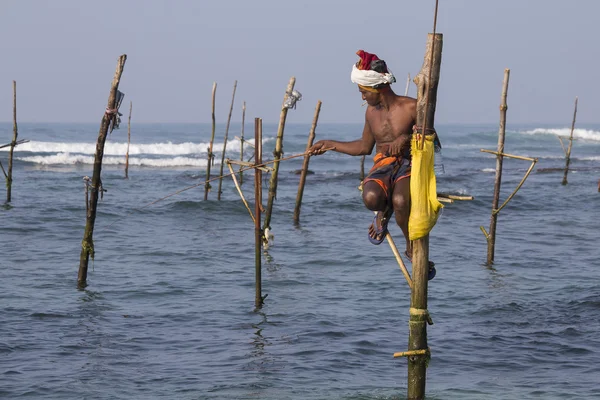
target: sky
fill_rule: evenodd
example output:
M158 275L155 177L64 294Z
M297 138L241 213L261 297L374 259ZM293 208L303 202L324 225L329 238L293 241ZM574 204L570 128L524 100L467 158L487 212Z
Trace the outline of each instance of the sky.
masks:
M17 110L19 122L99 122L105 109L119 55L128 55L119 89L126 94L121 110L127 118L130 100L133 104L132 123L211 122L212 83L217 82L216 119L221 124L228 118L234 80L237 84L232 122L242 120L242 103L246 101L246 123L259 116L266 123L278 121L287 83L293 75L303 99L288 113L287 122L311 123L318 99L322 101L319 123L363 123L365 110L356 85L350 82L350 73L360 48L384 59L398 80L393 86L397 94L404 94L408 74L417 75L423 63L427 34L433 30L435 0L123 0L86 1L76 0L1 0L0 5L0 121L12 121L13 80L17 82ZM507 123L539 123L571 126L575 97L579 96L577 123L600 123L599 69L600 49L597 28L600 0L439 0L437 32L443 34L442 60L435 123L498 123L504 68L510 68ZM416 96L415 84L410 82L409 95Z

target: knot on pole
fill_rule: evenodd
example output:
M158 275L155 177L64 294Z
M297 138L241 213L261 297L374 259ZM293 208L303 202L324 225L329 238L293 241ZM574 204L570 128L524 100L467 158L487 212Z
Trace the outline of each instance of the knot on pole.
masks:
M286 92L287 96L286 100L284 102L283 107L289 109L295 109L296 107L296 102L301 100L302 98L302 94L296 90L291 91L293 92Z
M504 104L503 104L501 105L500 106L500 111L506 111L508 108L508 106Z
M115 128L118 129L121 122L121 118L120 118L123 114L118 111L124 98L124 93L118 90L116 92L115 104L115 108L110 108L108 106L105 110L105 115L108 121L109 125L109 133L111 133Z
M409 311L410 318L409 323L419 323L426 322L430 325L433 325L433 322L427 309L422 309L411 307Z

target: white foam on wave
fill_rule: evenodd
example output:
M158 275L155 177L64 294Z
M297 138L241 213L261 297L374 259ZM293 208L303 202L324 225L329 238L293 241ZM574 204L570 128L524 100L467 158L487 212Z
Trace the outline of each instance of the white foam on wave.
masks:
M571 132L571 128L537 128L532 130L522 131L520 133L531 135L538 135L542 134L559 136L564 137L570 137ZM577 128L573 130L573 138L580 139L600 142L600 131Z
M173 143L169 141L168 142L144 144L130 144L129 151L129 155L161 155L170 156L187 155L191 154L196 155L206 155L209 143L194 143L190 142L180 143ZM81 142L75 143L48 142L38 141L31 141L18 145L15 149L16 153L28 152L37 153L64 153L90 155L94 155L96 143L85 143ZM113 142L106 141L104 149L104 155L112 156L125 155L127 151L127 143ZM227 140L226 153L240 153L240 141L237 139ZM218 154L222 154L223 143L213 143L213 153ZM273 140L272 138L265 138L263 144ZM8 151L11 147L6 147L0 150ZM247 143L244 147L245 151L250 147ZM246 140L253 145L255 140Z
M179 167L183 166L196 167L206 167L207 163L206 159L187 157L155 158L133 157L129 156L129 166L167 167ZM43 156L17 157L18 160L43 165L63 165L94 164L94 156L80 155L76 155L68 153L59 153L59 154ZM109 156L103 158L103 165L125 165L125 157L120 157ZM217 160L214 165L220 164Z

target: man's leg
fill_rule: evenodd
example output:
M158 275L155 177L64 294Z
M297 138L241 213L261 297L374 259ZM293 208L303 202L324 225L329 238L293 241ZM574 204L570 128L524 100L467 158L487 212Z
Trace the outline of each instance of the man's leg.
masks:
M405 237L406 243L406 253L409 258L412 258L412 246L409 238L408 225L410 210L410 176L401 179L395 183L393 187L392 200L393 208L395 215L396 222L401 229Z
M386 192L383 189L376 181L369 181L364 184L362 197L365 205L369 210L379 212L376 221L378 226L371 225L369 228L369 236L378 240L382 238L377 235L377 228L382 226L382 219L390 217L391 210L389 206Z

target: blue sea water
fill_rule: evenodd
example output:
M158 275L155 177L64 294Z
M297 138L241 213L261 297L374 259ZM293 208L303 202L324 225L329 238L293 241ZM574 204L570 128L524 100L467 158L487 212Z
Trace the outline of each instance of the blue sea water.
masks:
M263 255L262 292L268 295L262 310L254 310L254 225L231 180L224 179L222 201L217 201L216 187L203 202L210 124L132 124L129 179L123 179L127 129L115 130L107 141L102 178L106 192L99 204L94 237L96 251L85 290L77 290L76 282L85 218L84 176L91 176L94 150L99 124L20 123L19 138L31 140L16 148L11 203L0 208L0 399L405 399L407 384L407 362L391 355L407 349L410 291L388 245L372 246L366 235L373 214L364 208L359 194L360 158L331 153L311 159L298 227L292 221L302 157L282 162L272 224L273 242ZM474 200L447 204L430 236L430 258L437 263L437 277L429 283L429 310L435 324L427 328L432 355L427 372L427 399L600 399L600 254L597 219L600 202L600 125L576 126L568 185L561 186L564 152L556 135L568 136L570 129L566 126L508 125L505 152L540 159L518 194L499 214L494 268L485 266L487 245L479 226L489 227L496 158L479 150L497 148L498 125L439 125L445 174L438 175L438 191L474 196ZM501 201L521 182L530 162L505 158ZM285 157L304 152L310 125L288 124L284 138ZM362 131L361 125L319 124L316 138L356 139ZM240 159L240 124L231 124L226 157ZM277 126L264 124L264 159L270 158ZM213 176L219 174L224 126L218 125ZM253 210L253 174L247 171L242 188ZM0 123L0 145L12 140L12 124ZM398 246L404 242L399 227L389 226ZM253 140L252 123L245 124L245 137ZM0 148L0 160L6 168L8 151ZM193 185L199 185L153 204L148 204Z

